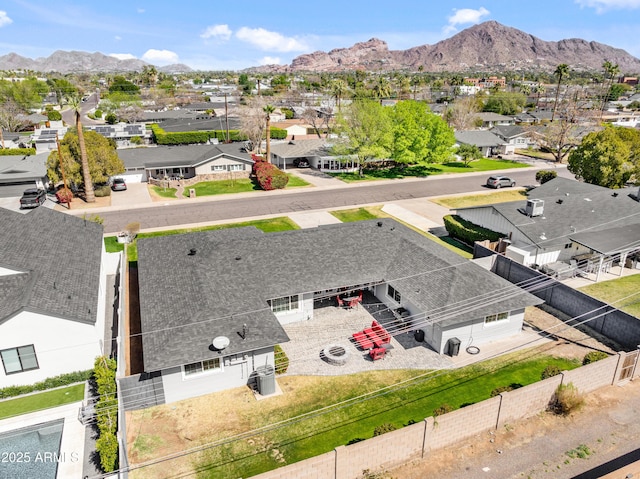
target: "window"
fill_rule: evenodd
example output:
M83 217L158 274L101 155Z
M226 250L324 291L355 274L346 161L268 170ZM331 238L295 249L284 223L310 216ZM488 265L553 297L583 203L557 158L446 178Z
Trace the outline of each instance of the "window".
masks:
M225 171L225 165L212 165L211 168L212 171Z
M271 309L274 313L290 311L299 309L299 300L298 295L289 296L275 299L268 301L270 305Z
M388 285L387 291L387 295L395 301L395 302L400 303L401 301L401 294L394 288L390 285Z
M221 370L221 365L220 358L211 359L185 365L183 366L184 372L184 376L189 376L198 374L210 371Z
M1 357L6 375L37 369L39 368L34 347L33 345L29 345L0 351L0 355Z
M484 322L486 326L486 324L495 323L501 321L507 320L509 316L509 312L505 312L496 314L486 316Z
M232 165L228 165L229 169L229 171L241 171L245 169L245 165L241 164L230 164Z

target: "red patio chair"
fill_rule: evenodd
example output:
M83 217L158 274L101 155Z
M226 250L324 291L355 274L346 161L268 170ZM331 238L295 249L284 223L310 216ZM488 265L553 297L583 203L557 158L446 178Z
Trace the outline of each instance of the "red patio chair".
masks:
M346 306L345 305L344 302L340 296L336 296L336 301L337 299L338 306L342 308Z
M379 359L383 359L386 353L386 349L382 348L374 348L369 351L369 354L372 360L374 361Z

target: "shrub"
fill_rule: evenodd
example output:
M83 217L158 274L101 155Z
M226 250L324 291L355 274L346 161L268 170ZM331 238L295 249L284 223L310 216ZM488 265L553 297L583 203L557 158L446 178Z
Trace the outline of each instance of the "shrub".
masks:
M553 365L548 365L550 366L545 367L541 375L541 380L544 380L557 375L561 374L560 370L557 366Z
M226 141L227 130L192 131L184 132L167 132L155 123L150 126L155 142L160 145L176 145L200 143L205 143L212 139L216 139L220 142ZM248 138L238 130L229 130L229 139L232 141L244 141Z
M101 465L104 472L110 472L116 469L117 465L118 451L118 444L116 436L117 426L116 367L116 360L103 356L95 358L94 369L93 379L95 382L99 400L95 404L96 417L99 433L99 437L96 443L96 449L99 453Z
M260 187L265 190L281 189L285 187L289 180L288 176L274 165L266 161L262 156L252 155L254 162L252 173L255 177Z
M606 353L602 351L591 351L585 355L583 359L582 364L585 365L604 359L606 359L609 355Z
M493 397L500 395L501 393L511 391L522 387L522 384L517 383L513 383L507 386L501 386L496 388L491 391L490 396Z
M94 189L94 193L96 197L106 197L111 195L111 190L109 186L110 185L99 185L101 186L96 186Z
M103 434L101 433L99 438L96 442L96 449L99 454L101 466L104 472L112 472L117 468L118 452L118 444L117 437L112 433L107 433Z
M98 118L102 118L103 113L102 110L98 109L96 109L94 113L94 117L100 119Z
M45 379L42 381L29 385L15 386L11 386L0 389L0 399L3 399L29 393L36 391L40 391L68 385L85 381L91 378L93 371L91 370L87 370L63 374Z
M116 115L113 113L108 113L105 117L105 122L108 124L113 125L113 124L117 123L118 120Z
M393 424L389 423L384 423L374 428L373 437L378 436L383 434L389 432L393 431L397 429Z
M450 412L453 411L453 407L445 403L433 410L433 416L436 417Z
M285 352L282 349L280 345L274 345L275 367L275 374L284 374L287 370L289 366L289 359Z
M543 184L557 177L557 171L549 170L541 170L536 173L535 179L541 184Z
M584 398L583 396L572 383L565 385L559 385L555 393L554 401L552 405L555 413L563 415L567 415L574 411L579 410L584 404Z
M35 155L36 151L35 148L9 148L1 149L0 147L0 156L11 156L13 155L20 156L24 155L25 156Z
M142 144L143 141L141 137L139 136L132 136L130 140L131 144L138 145Z
M445 225L445 227L450 236L459 240L467 244L472 245L476 241L490 240L491 241L497 241L505 235L477 225L468 221L467 221L456 215L448 215L443 218Z
M290 108L285 107L281 107L280 109L283 114L285 115L285 119L293 119L295 114L293 110Z
M47 110L46 114L49 121L58 121L62 120L62 116L60 112L56 110Z

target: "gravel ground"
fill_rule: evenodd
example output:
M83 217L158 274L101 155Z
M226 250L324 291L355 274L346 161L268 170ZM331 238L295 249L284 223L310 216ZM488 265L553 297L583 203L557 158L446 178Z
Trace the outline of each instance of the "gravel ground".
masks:
M414 461L394 470L389 471L387 476L396 479L421 479L427 477L436 477L440 479L513 479L517 478L546 479L591 478L601 477L602 473L588 476L586 472L626 454L636 451L640 448L640 423L637 419L640 408L640 379L621 386L609 386L589 394L582 409L568 417L544 413L497 430L479 435L453 447L437 451L424 460ZM577 457L580 451L584 452L584 458Z

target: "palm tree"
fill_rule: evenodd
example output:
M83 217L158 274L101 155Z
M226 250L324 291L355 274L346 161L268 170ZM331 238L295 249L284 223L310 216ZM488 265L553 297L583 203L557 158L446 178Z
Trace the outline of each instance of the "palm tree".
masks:
M81 122L81 107L82 109L81 95L74 95L68 99L68 103L74 112L75 116L75 123L77 131L80 153L85 195L85 201L88 203L95 203L95 195L89 167L87 154L82 125Z
M263 110L266 114L266 158L267 162L271 163L270 152L270 116L275 110L275 106L268 104L263 107Z
M536 95L537 93L536 104L536 111L538 108L539 102L541 94L544 94L546 91L546 87L541 83L540 83L534 87Z
M601 106L601 111L600 118L602 118L607 101L609 97L609 93L613 84L614 79L620 71L618 64L613 64L607 60L603 64L602 66L605 71L605 78L603 82L606 82L606 87L604 92L602 101Z
M342 79L338 78L331 81L331 92L332 96L336 99L336 104L339 112L341 107L341 100L344 96L348 89L348 84Z
M559 64L554 72L554 74L558 79L555 99L553 112L552 115L551 122L553 122L555 117L560 89L562 78L567 76L569 72L569 66L566 64Z
M383 98L388 98L391 94L391 88L389 80L385 77L379 76L377 80L372 89L374 97L378 99L382 103Z

